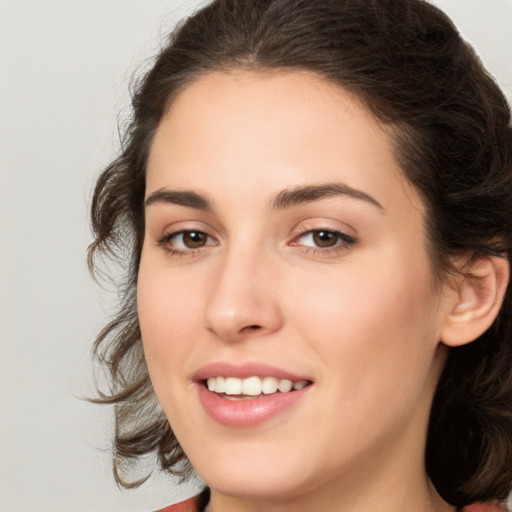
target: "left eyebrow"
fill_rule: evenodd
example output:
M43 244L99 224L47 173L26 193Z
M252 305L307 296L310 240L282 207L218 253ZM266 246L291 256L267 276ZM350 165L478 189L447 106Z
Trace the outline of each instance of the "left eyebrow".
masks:
M206 211L210 211L212 208L211 204L208 199L204 196L192 191L184 191L164 189L159 189L148 196L145 200L145 207L147 208L153 204L160 203L174 204Z
M385 211L382 205L374 198L368 194L360 190L351 187L343 183L330 183L326 184L311 185L287 189L279 192L272 202L272 208L277 209L283 209L305 203L312 202L334 196L347 196L364 201L376 207L381 211Z

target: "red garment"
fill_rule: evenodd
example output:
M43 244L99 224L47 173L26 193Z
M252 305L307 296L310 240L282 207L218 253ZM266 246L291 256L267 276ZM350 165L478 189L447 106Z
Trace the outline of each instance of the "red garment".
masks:
M156 512L199 512L199 496L196 496L179 503L174 504L167 507Z
M197 496L176 504L167 507L156 512L199 512L199 497ZM485 504L477 503L464 508L462 512L507 512L507 508L494 504Z

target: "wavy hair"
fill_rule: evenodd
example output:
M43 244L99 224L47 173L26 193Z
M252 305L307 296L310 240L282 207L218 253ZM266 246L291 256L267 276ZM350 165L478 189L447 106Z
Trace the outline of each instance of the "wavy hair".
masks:
M449 261L457 254L496 255L512 260L512 132L510 111L505 97L469 45L463 41L450 19L433 5L420 0L216 0L177 26L149 72L135 86L131 121L125 132L120 154L98 177L91 208L94 239L88 253L91 271L98 270L97 256L109 257L125 269L119 283L120 304L115 318L98 334L93 353L109 372L110 389L101 393L97 401L115 405L114 471L119 484L133 488L145 479L129 480L129 469L144 455L155 453L162 469L187 477L191 473L188 461L155 399L144 358L136 309L136 283L144 231L145 168L153 136L168 106L182 89L200 76L216 70L247 69L261 71L292 69L309 71L355 94L393 135L396 157L406 178L420 192L427 210L427 232L432 263L441 280L454 270ZM491 328L471 344L451 349L433 402L426 451L427 473L443 498L459 508L475 501L505 500L512 487L512 293L509 285L501 311Z

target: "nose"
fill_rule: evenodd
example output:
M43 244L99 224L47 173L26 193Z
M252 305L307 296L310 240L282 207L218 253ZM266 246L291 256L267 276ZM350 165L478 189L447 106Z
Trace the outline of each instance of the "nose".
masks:
M251 254L247 251L233 251L223 258L219 268L215 269L216 274L211 284L210 294L207 298L204 320L205 327L219 337L226 341L239 341L247 337L250 333L260 335L270 334L280 329L283 321L282 313L279 306L275 272L272 267L261 255Z

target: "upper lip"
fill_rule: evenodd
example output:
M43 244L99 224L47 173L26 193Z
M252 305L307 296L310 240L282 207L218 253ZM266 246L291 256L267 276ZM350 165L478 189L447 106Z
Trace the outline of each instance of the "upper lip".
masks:
M242 379L254 376L267 377L274 377L278 379L288 379L294 381L313 380L306 376L297 374L275 366L264 363L254 362L249 362L237 365L232 363L218 361L210 363L203 366L194 373L193 380L198 381L203 381L211 377L223 376L226 377L234 377Z

